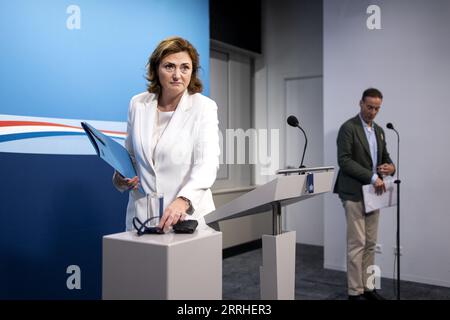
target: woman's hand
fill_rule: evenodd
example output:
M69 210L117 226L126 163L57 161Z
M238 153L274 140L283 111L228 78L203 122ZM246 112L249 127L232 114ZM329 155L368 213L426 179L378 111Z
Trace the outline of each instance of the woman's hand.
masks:
M163 215L158 226L162 229L166 231L171 226L175 225L179 221L183 221L186 216L186 211L189 206L187 202L181 198L176 198L165 210Z
M139 185L139 178L136 176L130 179L131 178L127 178L123 177L120 173L116 171L114 177L114 179L118 187L130 190L130 189L137 190Z

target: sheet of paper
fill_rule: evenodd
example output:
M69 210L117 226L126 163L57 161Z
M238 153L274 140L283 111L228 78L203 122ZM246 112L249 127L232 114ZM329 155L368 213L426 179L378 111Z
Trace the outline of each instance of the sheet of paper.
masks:
M372 184L362 186L365 209L366 213L379 209L394 206L397 204L397 186L394 182L394 178L390 176L383 178L386 186L386 191L381 195L377 195L374 188Z

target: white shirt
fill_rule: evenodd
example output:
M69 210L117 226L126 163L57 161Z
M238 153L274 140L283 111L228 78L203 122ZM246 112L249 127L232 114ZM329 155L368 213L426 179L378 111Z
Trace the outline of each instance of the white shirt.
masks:
M157 113L155 119L155 123L153 132L152 136L151 151L153 163L155 164L155 150L158 143L161 137L168 125L175 111L163 112L158 109L157 108Z
M371 155L372 162L373 164L373 169L372 167L373 174L371 179L371 183L374 184L378 177L377 172L377 163L378 151L377 140L375 130L373 123L371 127L369 127L367 123L362 118L361 114L359 114L366 136L368 142Z

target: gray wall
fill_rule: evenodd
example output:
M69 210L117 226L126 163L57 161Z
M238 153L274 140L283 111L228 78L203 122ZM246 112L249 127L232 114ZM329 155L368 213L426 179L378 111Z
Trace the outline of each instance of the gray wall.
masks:
M280 167L299 166L304 143L303 135L298 129L286 126L286 118L291 114L297 115L309 138L309 142L305 162L309 166L323 166L322 87L322 1L312 0L264 0L263 5L263 56L255 60L255 94L254 98L255 104L254 120L255 128L272 129L280 129ZM323 197L318 197L302 203L289 206L284 214L285 223L284 228L297 231L297 242L319 245L323 245ZM275 176L261 176L256 165L255 184L263 184Z
M223 140L221 151L222 162L216 180L212 189L215 204L217 208L252 190L252 166L248 164L230 164L226 161L228 157L226 144L227 140L226 129L241 129L246 130L252 127L252 75L252 55L240 49L212 40L210 61L211 95L218 105L219 128L222 134ZM270 234L272 230L271 224L272 220L270 215L265 213L256 215L223 221L219 223L223 236L223 248L227 248L255 240L260 239L262 234Z
M401 134L401 164L402 194L401 231L403 251L401 269L403 279L439 285L450 286L450 220L448 201L450 175L448 166L450 158L447 123L450 116L448 101L450 82L450 3L446 0L412 0L376 1L348 0L344 1L324 0L324 136L325 164L336 165L336 135L341 123L359 112L358 101L364 89L371 86L379 87L386 96L376 122L383 126L388 122L393 122ZM336 195L328 194L325 201L325 267L345 270L345 232L344 211ZM393 277L396 209L382 209L378 241L382 246L382 253L377 256L377 263L381 268L383 277ZM381 30L367 30L366 20L369 16L365 11L370 4L378 4L381 9ZM396 137L392 131L386 131L386 137L392 158L396 160Z

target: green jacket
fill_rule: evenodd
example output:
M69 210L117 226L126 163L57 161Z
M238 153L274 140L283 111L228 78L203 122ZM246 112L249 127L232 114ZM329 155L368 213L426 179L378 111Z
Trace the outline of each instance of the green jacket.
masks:
M359 201L363 200L362 191L362 185L370 184L373 175L372 168L373 166L368 142L359 114L357 116L346 121L341 127L338 134L337 141L338 164L340 168L334 188L334 193L338 193L341 200ZM393 163L387 150L384 132L382 128L375 123L373 123L376 135L378 151L377 158L377 166L384 163Z

